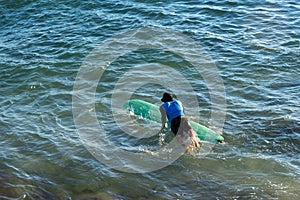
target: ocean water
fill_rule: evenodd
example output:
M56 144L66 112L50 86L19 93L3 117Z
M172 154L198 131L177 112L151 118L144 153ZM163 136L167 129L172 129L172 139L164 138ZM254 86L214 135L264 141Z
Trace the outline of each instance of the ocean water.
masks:
M154 1L140 0L118 1L46 1L14 0L0 3L0 142L0 199L222 199L300 199L300 12L300 4L297 0L286 1L276 0L251 1L233 0L209 1ZM162 93L170 88L163 84L177 80L181 76L173 76L167 82L161 71L175 69L192 87L192 91L183 89L177 95L188 96L196 93L200 117L188 110L189 115L208 127L216 123L211 117L213 108L224 108L220 116L225 113L224 123L219 123L226 143L217 145L205 154L184 154L164 168L145 173L130 173L117 170L98 159L87 149L74 120L73 104L74 86L79 71L95 50L111 39L116 45L122 35L131 33L148 26L153 30L165 30L189 38L197 43L210 59L209 66L215 65L211 73L220 77L224 91L225 106L211 98L209 89L213 89L201 74L192 69L191 64L178 54L159 49L154 49L147 43L146 48L138 49L119 56L110 63L97 84L95 110L99 124L104 127L106 136L118 147L133 151L162 148L157 135L150 138L133 138L116 126L110 106L118 82L124 87L118 91L130 92L130 86L118 81L132 68L153 63L166 66L160 70L153 70L151 76L160 77L161 82L144 84L133 90L132 98L138 98L159 105ZM145 79L133 73L127 78L137 85ZM118 54L117 50L99 58L99 62ZM162 37L167 41L174 41L174 34L166 34ZM157 42L145 33L144 41ZM182 49L187 53L189 48L185 47L188 41L182 41ZM171 134L165 133L166 141ZM177 81L174 88L182 82ZM150 124L139 122L145 126Z

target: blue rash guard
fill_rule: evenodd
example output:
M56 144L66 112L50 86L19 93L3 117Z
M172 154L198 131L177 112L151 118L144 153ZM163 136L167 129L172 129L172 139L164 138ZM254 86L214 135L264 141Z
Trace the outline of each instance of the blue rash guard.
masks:
M163 103L162 106L166 112L167 116L167 117L170 123L174 118L175 118L179 116L183 116L184 115L183 108L183 107L180 101L176 100L174 100L172 101Z

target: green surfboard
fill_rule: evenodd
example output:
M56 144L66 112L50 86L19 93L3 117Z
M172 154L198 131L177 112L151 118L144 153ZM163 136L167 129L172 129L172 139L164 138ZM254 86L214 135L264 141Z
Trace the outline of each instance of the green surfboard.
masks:
M134 99L128 101L124 103L124 107L128 112L132 113L136 116L139 116L146 120L149 120L154 122L161 123L161 115L159 109L159 107L155 105L141 100ZM205 141L207 141L213 143L219 143L224 141L224 138L218 133L198 123L191 120L189 120L190 123L193 129L197 134L200 140Z

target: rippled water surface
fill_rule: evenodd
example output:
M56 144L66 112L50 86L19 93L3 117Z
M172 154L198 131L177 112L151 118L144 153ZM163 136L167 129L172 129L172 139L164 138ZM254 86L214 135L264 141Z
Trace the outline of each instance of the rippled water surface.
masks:
M0 6L0 111L0 199L263 199L300 199L300 19L300 3L296 1L267 0L259 1L226 0L218 1L149 1L145 0L113 1L19 1L1 1ZM214 62L223 81L226 94L226 115L223 132L226 143L221 145L215 145L207 155L184 155L167 167L148 173L128 173L116 170L100 162L86 149L75 127L72 110L72 98L74 82L81 66L93 50L103 42L119 34L142 27L157 27L183 34L197 42ZM159 63L175 69L187 79L192 86L199 102L200 122L207 126L214 123L210 118L212 105L206 83L202 76L191 69L183 58L163 50L146 48L136 50L121 56L112 62L101 78L97 88L95 109L99 123L103 125L110 140L117 145L131 150L160 148L157 137L134 139L123 132L114 123L109 106L114 87L125 71L139 65L150 63ZM167 88L159 84L145 84L134 92L133 97L159 104L162 92ZM182 94L190 95L187 91L182 91Z

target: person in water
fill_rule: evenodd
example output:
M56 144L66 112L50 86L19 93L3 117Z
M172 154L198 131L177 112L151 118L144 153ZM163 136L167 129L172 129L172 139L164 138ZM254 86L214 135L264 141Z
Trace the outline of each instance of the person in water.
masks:
M200 146L196 135L189 122L187 118L184 114L184 109L182 104L179 100L175 100L172 95L172 94L168 93L164 93L162 98L161 100L163 103L160 107L162 125L162 129L168 128L166 126L166 119L167 117L171 125L171 130L175 135L175 136L179 142L184 143L184 133L187 133L191 140L190 141L193 146L197 148Z

